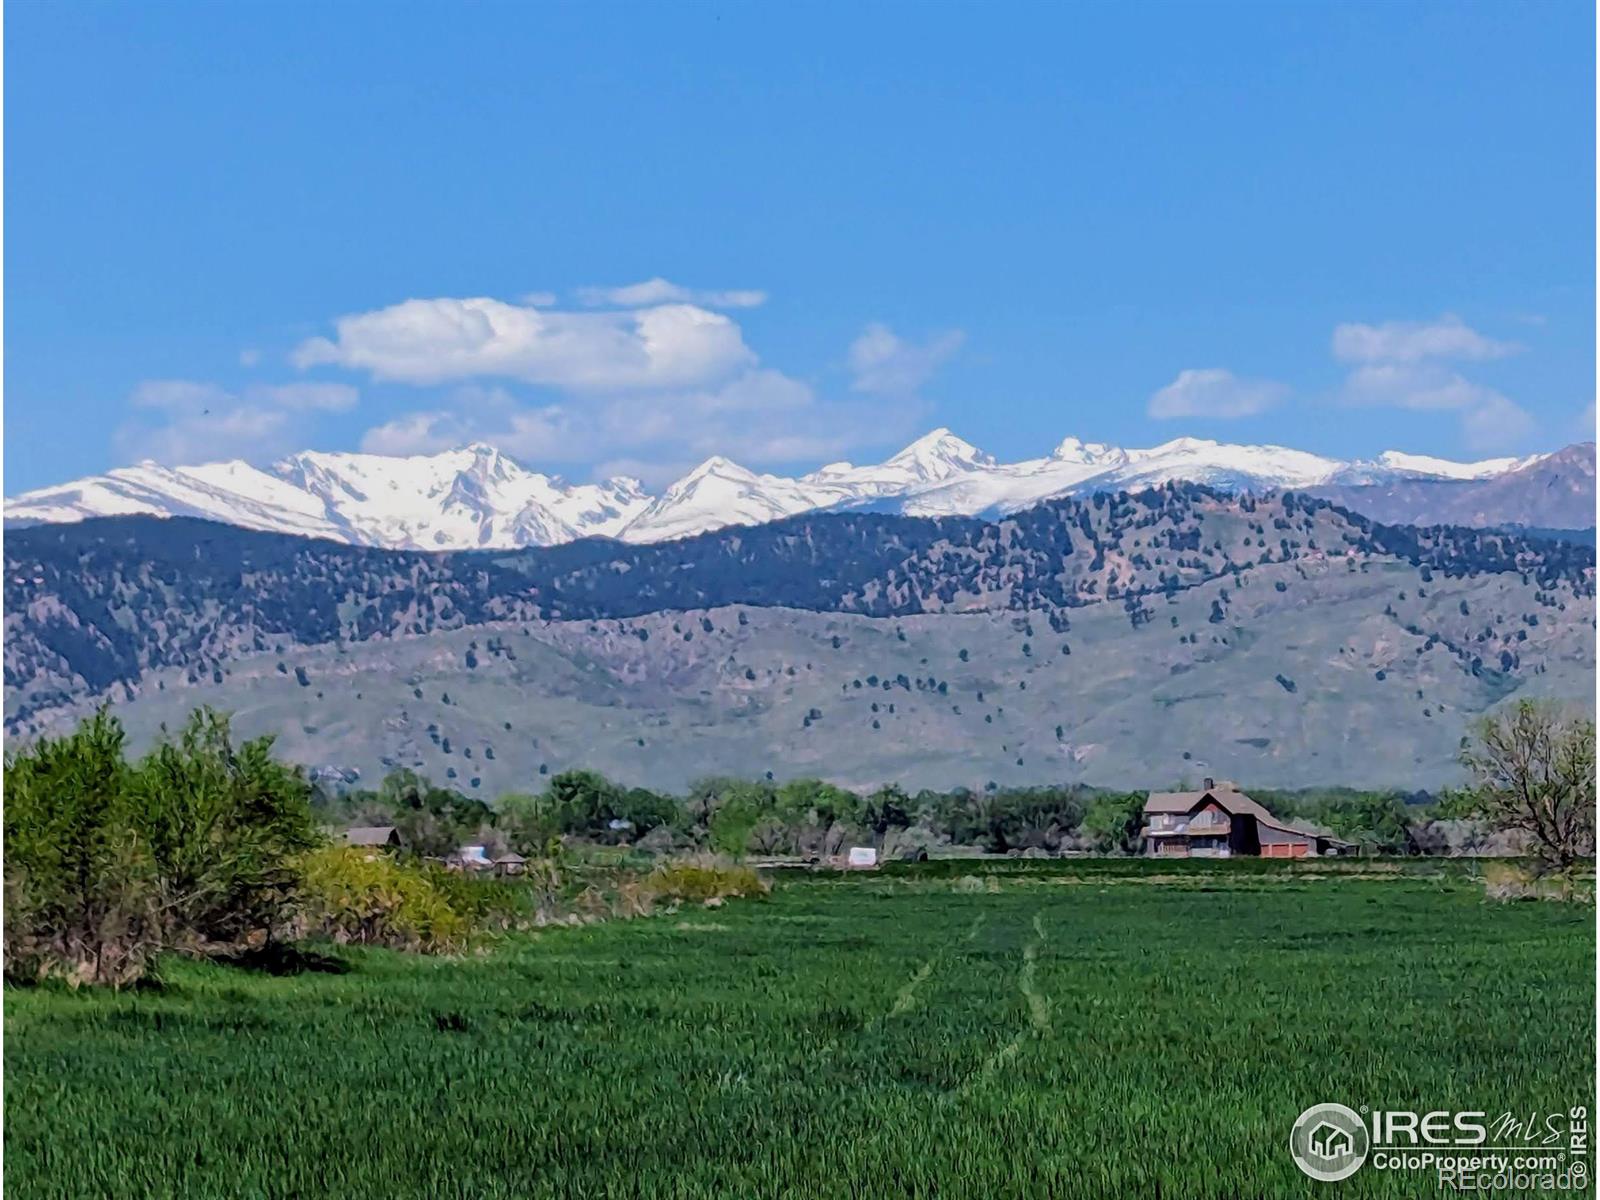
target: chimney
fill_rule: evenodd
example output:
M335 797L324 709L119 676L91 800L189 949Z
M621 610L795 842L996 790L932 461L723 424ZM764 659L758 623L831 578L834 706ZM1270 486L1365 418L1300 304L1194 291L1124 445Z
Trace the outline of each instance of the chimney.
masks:
M1213 790L1215 786L1214 779L1210 777L1206 777L1203 781L1203 790L1208 792Z

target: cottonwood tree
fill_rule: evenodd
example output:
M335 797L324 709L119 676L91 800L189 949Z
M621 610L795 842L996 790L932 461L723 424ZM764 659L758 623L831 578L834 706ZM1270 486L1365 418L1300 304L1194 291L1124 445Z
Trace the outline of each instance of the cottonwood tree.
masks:
M1594 853L1596 792L1595 723L1566 713L1556 706L1524 700L1505 713L1483 719L1476 729L1476 743L1463 750L1461 759L1474 778L1471 793L1478 813L1496 829L1522 835L1541 870L1568 870L1580 859Z

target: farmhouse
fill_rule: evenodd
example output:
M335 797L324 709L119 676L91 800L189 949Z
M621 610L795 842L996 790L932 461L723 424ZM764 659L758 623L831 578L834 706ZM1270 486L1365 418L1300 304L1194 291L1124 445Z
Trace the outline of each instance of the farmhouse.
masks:
M1146 822L1142 832L1147 857L1228 856L1298 857L1347 854L1355 847L1350 843L1280 819L1225 780L1220 785L1208 778L1200 791L1151 793L1144 807Z

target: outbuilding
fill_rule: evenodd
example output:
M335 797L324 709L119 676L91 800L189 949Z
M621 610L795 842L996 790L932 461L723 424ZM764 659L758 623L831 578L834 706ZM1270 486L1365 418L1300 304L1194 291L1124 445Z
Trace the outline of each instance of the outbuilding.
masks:
M493 860L494 873L499 877L522 875L526 869L526 858L512 851L508 851Z
M346 829L344 835L347 845L362 847L392 849L400 847L401 841L397 828L392 826L358 826Z

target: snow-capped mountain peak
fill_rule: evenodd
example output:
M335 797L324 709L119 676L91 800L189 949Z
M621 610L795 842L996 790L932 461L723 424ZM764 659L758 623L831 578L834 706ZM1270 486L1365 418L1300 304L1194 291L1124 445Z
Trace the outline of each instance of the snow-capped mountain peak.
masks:
M305 451L263 470L239 461L172 468L148 462L7 500L7 521L59 522L138 513L196 516L247 527L391 548L452 549L548 545L596 535L648 543L682 537L730 525L753 525L807 512L869 505L915 515L1003 515L1060 495L1144 488L1177 479L1237 490L1306 489L1405 481L1479 481L1527 468L1545 456L1464 463L1389 450L1372 460L1347 462L1275 445L1240 445L1184 436L1147 449L1128 449L1066 437L1044 458L1002 464L945 428L939 427L877 465L834 462L800 478L758 473L720 455L711 456L655 497L627 476L580 485L531 470L490 444L479 442L434 454L397 457L360 453Z
M725 479L733 479L742 481L759 479L757 474L721 455L713 455L705 460L668 489L679 488L698 480L713 476Z
M900 467L909 471L919 478L930 480L944 479L955 473L974 469L995 466L995 459L952 433L949 429L941 427L914 441L885 462L885 467Z
M1086 443L1075 437L1069 436L1060 442L1050 456L1053 460L1084 465L1119 465L1127 461L1128 453L1124 450L1101 443Z
M1524 458L1509 457L1488 459L1469 463L1458 463L1434 457L1389 450L1379 455L1376 461L1388 471L1423 477L1471 480L1487 478L1529 465L1543 457L1537 455Z

